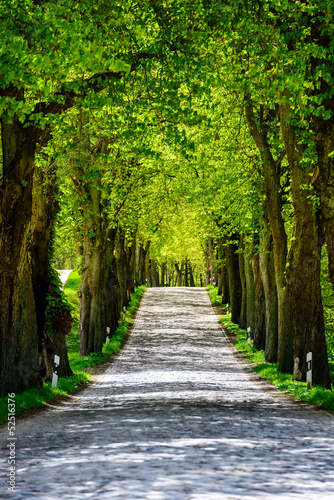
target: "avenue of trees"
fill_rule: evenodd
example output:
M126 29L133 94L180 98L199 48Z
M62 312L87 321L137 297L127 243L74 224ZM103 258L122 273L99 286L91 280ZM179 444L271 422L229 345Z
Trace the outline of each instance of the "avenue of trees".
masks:
M0 0L0 109L1 131L0 251L0 365L1 395L41 384L47 362L46 347L51 343L66 356L66 343L53 341L54 334L66 336L72 322L54 273L54 268L76 266L81 273L80 303L81 355L101 351L107 328L114 330L135 286L205 285L214 279L224 302L231 305L232 320L244 328L250 326L256 348L265 350L267 362L277 362L279 371L291 373L295 380L306 380L306 352L313 351L313 382L330 388L320 276L322 258L328 259L328 279L334 288L334 35L334 5L326 0L235 0L230 2L203 0L86 1ZM70 366L62 365L64 376Z

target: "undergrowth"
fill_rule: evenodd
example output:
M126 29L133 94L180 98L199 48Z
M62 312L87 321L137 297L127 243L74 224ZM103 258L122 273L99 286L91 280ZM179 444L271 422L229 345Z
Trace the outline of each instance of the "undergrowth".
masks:
M20 393L16 394L15 399L16 409L14 414L19 415L25 410L43 406L57 397L66 396L81 385L87 383L91 378L89 372L89 368L109 359L113 355L117 354L120 350L126 336L129 327L133 322L133 315L137 308L141 297L146 288L145 286L138 287L135 292L131 294L131 300L125 314L125 318L120 321L118 327L111 337L108 346L104 345L101 353L93 353L88 356L80 357L80 339L79 328L80 302L77 293L80 285L81 279L77 271L73 271L67 281L64 292L71 306L71 312L73 319L73 324L71 333L66 337L69 361L74 374L69 377L63 377L59 378L57 388L52 388L51 381L44 382L43 387L30 389ZM8 397L4 396L0 398L0 422L7 422L8 414Z
M282 373L277 371L277 364L265 362L265 354L263 350L258 351L253 346L253 341L249 346L247 338L247 331L239 328L239 326L231 322L230 315L225 315L220 318L220 321L225 328L236 336L236 341L235 348L246 358L252 363L253 370L261 377L267 380L281 391L287 394L294 399L316 405L334 414L334 392L317 385L313 385L311 389L307 389L307 384L303 382L293 381L291 374ZM207 287L211 301L213 305L221 305L221 301L217 297L217 293L212 286ZM332 334L327 332L327 338L331 338L331 342L327 342L329 356L329 360L333 360L334 356L334 344ZM332 362L330 363L331 369L331 379L333 380L334 375Z

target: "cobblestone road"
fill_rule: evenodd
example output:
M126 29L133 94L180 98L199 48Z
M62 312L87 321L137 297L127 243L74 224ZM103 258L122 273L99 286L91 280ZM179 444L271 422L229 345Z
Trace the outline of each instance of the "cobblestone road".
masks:
M234 357L228 342L223 335L204 289L178 288L149 289L145 292L131 337L122 353L96 383L67 402L20 423L16 431L16 493L7 492L6 477L0 487L0 497L16 500L37 498L47 500L55 499L196 500L296 498L311 499L334 499L334 419L333 415L290 401L273 390L264 390L260 383L253 381L243 363ZM5 475L9 450L7 431L1 431L0 438Z

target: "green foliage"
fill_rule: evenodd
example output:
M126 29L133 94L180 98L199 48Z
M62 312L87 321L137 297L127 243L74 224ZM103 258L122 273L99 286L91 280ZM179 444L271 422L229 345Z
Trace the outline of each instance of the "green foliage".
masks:
M212 285L208 285L206 288L206 289L209 293L209 295L211 302L213 306L222 306L222 297L217 294L217 288Z
M81 277L78 271L77 270L73 270L70 275L69 275L65 285L64 290L65 292L72 291L77 293L79 289L81 282Z
M47 296L47 305L45 313L45 326L47 333L53 335L57 333L54 326L54 318L65 311L72 312L72 307L68 301L66 295L62 289L62 284L58 272L51 267L49 271L51 278L51 292Z

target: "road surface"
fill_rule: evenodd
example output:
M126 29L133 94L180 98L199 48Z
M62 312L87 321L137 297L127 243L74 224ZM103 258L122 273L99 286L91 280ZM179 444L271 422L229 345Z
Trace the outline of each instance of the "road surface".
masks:
M206 290L197 288L152 288L145 292L130 339L122 352L94 384L66 402L19 423L16 429L15 441L11 440L6 429L0 433L4 470L1 498L57 500L61 499L184 500L261 499L334 499L334 416L303 404L294 402L263 383L257 382L243 362L235 357L211 307ZM15 452L15 478L9 468L10 452ZM15 492L8 492L7 479L15 479Z

